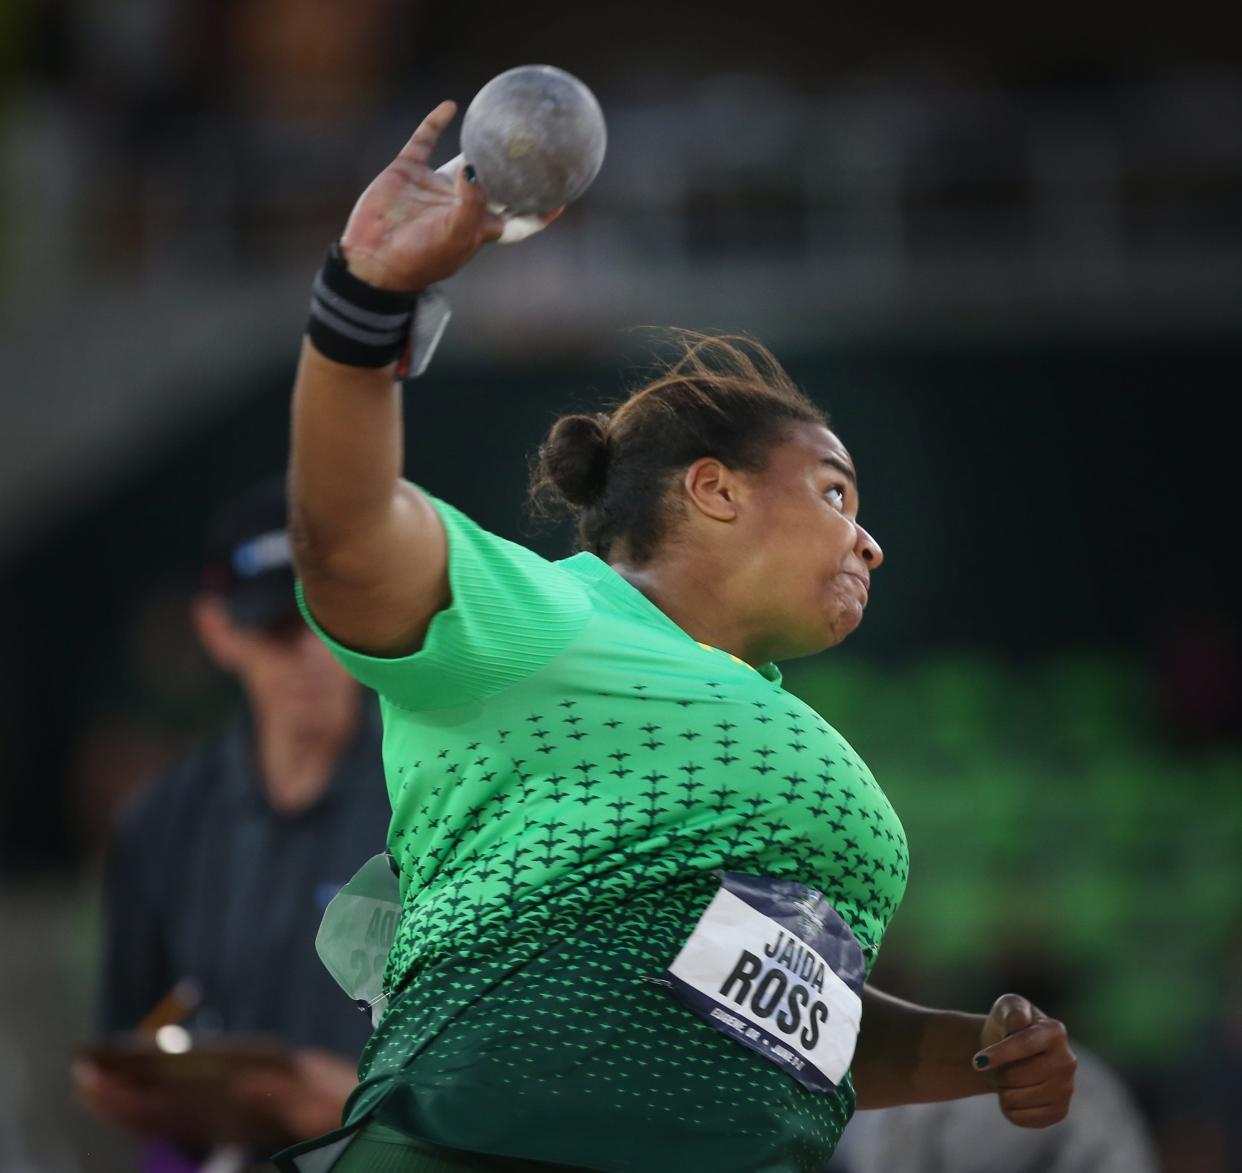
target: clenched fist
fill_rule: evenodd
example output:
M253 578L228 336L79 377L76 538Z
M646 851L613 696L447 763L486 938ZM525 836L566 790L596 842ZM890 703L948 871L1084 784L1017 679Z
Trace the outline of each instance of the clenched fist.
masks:
M1077 1061L1070 1047L1066 1029L1062 1023L1046 1016L1026 999L1016 994L1004 994L994 1003L980 1034L981 1049L974 1057L974 1065L996 1089L1002 1112L1009 1121L1022 1127L1041 1128L1062 1121L1069 1109Z

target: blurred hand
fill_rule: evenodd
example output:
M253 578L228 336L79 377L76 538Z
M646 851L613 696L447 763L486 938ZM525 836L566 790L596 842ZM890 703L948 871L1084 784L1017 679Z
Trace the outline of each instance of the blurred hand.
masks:
M1061 1121L1069 1110L1077 1061L1070 1047L1066 1029L1062 1023L1046 1016L1026 999L1016 994L1004 994L995 1002L980 1034L981 1049L974 1058L975 1065L997 1091L1002 1112L1009 1121L1022 1127L1041 1128Z
M157 1086L137 1082L105 1070L87 1060L79 1059L73 1064L73 1080L76 1097L88 1110L108 1124L143 1139L168 1140L190 1151L206 1151L214 1142L209 1124L202 1118L187 1117L184 1100L168 1095Z
M294 1053L292 1071L260 1071L241 1074L232 1082L230 1098L253 1124L256 1137L267 1139L276 1131L284 1144L307 1139L340 1127L344 1103L357 1084L356 1064L327 1051L304 1048Z
M484 243L498 239L504 226L502 219L487 210L485 196L478 184L469 181L464 166L454 180L433 171L428 164L437 141L456 113L455 103L446 100L426 117L396 159L371 183L354 206L341 239L341 250L353 274L376 287L406 292L418 291L457 272Z

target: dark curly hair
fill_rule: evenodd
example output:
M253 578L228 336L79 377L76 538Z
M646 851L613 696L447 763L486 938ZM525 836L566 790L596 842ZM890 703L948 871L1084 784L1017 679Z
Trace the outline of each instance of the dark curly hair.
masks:
M714 457L733 469L762 471L772 446L783 439L791 425L806 423L828 426L828 417L798 388L768 350L749 337L673 331L681 355L661 365L654 377L608 413L565 415L555 421L533 460L530 493L537 514L566 510L576 519L578 547L605 559L614 543L622 539L637 566L649 561L679 515L669 491L678 474L699 458Z

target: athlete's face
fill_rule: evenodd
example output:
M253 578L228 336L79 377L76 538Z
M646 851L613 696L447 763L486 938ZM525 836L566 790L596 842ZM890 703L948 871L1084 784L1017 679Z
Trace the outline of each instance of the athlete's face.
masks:
M883 553L877 541L858 523L859 497L854 462L837 436L822 426L807 424L791 429L785 440L772 448L766 469L751 480L752 491L742 514L743 533L754 555L748 560L761 600L761 620L772 635L776 658L810 654L841 642L860 624L867 603L872 572L882 564Z

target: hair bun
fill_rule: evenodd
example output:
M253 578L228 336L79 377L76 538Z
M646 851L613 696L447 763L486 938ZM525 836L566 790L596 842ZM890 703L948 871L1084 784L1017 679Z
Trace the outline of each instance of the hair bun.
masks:
M545 484L550 484L570 504L579 507L587 507L597 502L603 492L608 465L607 415L572 414L562 417L555 422L539 450L538 459L540 478Z

